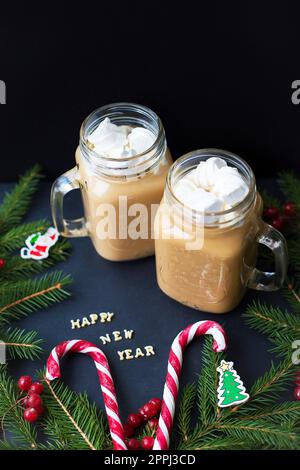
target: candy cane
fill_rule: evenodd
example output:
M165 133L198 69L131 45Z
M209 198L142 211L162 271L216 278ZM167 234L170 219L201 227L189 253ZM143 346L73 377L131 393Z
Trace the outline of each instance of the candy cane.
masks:
M162 405L155 442L153 448L155 450L167 450L169 447L170 434L173 422L175 410L175 405L178 393L179 385L179 379L182 367L183 353L188 344L197 336L208 334L213 335L213 350L217 353L226 349L226 340L225 333L221 326L217 323L212 321L200 321L187 327L178 334L173 342L169 356L167 374L164 388Z
M66 341L60 344L53 349L48 359L46 369L46 378L50 381L61 376L59 360L68 353L77 353L88 354L94 361L97 371L103 395L104 403L113 444L115 450L128 450L124 438L124 430L120 419L118 406L114 384L107 359L105 355L100 349L90 342L81 340L73 340L69 341Z

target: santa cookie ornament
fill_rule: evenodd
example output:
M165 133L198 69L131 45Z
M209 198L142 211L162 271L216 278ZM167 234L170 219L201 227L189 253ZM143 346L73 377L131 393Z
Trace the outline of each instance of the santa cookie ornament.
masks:
M50 227L43 235L40 232L30 235L25 241L26 246L22 248L20 254L23 259L30 259L39 260L47 258L49 254L49 249L54 245L55 245L58 239L59 235L57 231L54 227Z

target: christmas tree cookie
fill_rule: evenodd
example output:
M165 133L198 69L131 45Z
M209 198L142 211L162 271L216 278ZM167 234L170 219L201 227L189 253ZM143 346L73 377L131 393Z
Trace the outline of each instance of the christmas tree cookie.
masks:
M242 381L236 371L233 367L233 362L227 362L224 360L222 360L220 365L217 369L220 375L219 380L219 385L217 390L218 394L218 406L223 408L243 403L249 399L249 394L247 393Z

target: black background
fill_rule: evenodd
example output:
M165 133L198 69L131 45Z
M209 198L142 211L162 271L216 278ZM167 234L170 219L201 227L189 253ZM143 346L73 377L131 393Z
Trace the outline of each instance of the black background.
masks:
M175 158L192 149L210 146L228 149L247 159L259 176L272 176L279 170L287 167L299 170L298 148L300 141L300 107L291 103L292 82L300 78L299 45L300 6L293 2L222 2L186 1L182 2L126 1L104 2L61 3L56 11L24 2L1 5L0 26L0 79L7 83L7 104L0 106L0 127L1 181L13 180L30 165L38 161L42 163L47 176L51 180L72 166L81 122L96 107L115 101L132 101L148 105L160 115L165 126L169 145Z

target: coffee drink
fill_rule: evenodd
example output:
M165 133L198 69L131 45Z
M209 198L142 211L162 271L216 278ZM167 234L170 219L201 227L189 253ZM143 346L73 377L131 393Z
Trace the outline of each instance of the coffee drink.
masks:
M92 113L83 123L80 133L80 143L75 155L76 167L65 174L54 183L52 191L52 210L54 222L60 233L65 236L90 236L97 252L104 258L114 261L122 261L136 259L154 254L153 220L162 196L167 173L172 161L166 142L165 134L161 121L154 112L143 106L126 103L121 103L103 107ZM62 211L62 198L68 191L80 187L84 208L84 218L72 221L65 220Z
M249 287L261 290L276 290L283 284L287 262L286 244L282 235L262 221L262 200L256 189L254 176L251 169L242 159L228 152L214 149L194 151L182 157L174 163L169 172L163 198L155 220L155 242L157 278L159 286L167 295L180 302L193 308L214 313L225 313L236 307ZM276 269L276 273L265 273L256 269L257 242L267 245L274 252Z

